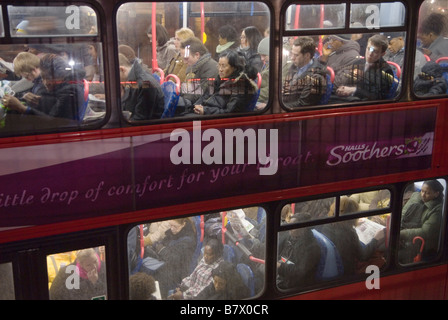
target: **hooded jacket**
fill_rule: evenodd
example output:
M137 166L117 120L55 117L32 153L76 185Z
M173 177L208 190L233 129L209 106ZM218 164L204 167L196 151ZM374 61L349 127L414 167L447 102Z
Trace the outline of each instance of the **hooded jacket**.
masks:
M358 59L360 55L360 45L356 41L350 40L344 42L342 46L337 50L331 53L328 58L327 62L323 64L332 68L335 73L335 77L334 84L336 88L340 86L349 84L349 80L346 76L347 72L350 72L352 68L352 65L356 59Z

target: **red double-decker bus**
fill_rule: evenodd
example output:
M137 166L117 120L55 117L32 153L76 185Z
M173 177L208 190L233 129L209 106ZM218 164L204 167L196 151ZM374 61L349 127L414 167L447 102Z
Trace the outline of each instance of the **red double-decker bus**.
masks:
M444 59L448 54L445 1L325 1L135 2L88 0L77 2L1 1L0 27L1 120L0 125L0 299L110 299L187 299L446 299L448 278L446 238L447 114L447 84Z

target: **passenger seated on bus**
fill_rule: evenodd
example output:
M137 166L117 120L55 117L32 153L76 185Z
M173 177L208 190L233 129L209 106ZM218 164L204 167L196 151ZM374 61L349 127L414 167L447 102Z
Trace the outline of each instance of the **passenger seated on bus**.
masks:
M369 40L364 59L360 59L354 62L352 71L349 77L351 84L344 86L339 86L336 92L337 96L350 100L356 99L365 100L370 100L387 99L393 84L394 78L393 71L389 65L383 58L386 52L388 45L386 38L381 35L373 35Z
M397 63L403 71L405 52L405 41L403 37L399 36L400 37L395 37L389 40L389 44L388 49L385 56L384 55L384 60L392 62ZM420 50L416 50L415 54L414 71L414 81L420 73L422 68L426 63L427 61L424 55Z
M168 65L174 56L175 57L177 55L177 51L173 42L170 38L168 32L164 26L158 23L156 25L156 38L157 43L156 47L157 53L157 63L159 68L163 69L167 68ZM147 34L148 38L152 41L153 40L152 35L152 25L150 25L147 30Z
M101 260L97 252L93 248L89 248L78 251L75 262L60 269L52 283L49 293L51 300L90 300L96 297L106 297L107 293L106 268L104 261ZM79 276L79 288L75 286L77 284L73 277ZM67 284L73 284L72 288Z
M443 76L443 73L448 71L448 68L438 64L432 61L428 61L423 67L418 77L414 82L414 86L413 87L414 91L417 96L428 96L445 94L447 92L447 88L448 84Z
M326 91L326 67L321 64L318 60L314 58L316 47L314 40L309 36L295 38L292 49L292 63L286 66L287 69L286 74L283 74L283 86L282 91L283 97L283 101L289 108L296 108L304 106L318 105Z
M186 81L187 70L188 64L184 60L181 54L181 42L186 40L195 36L193 31L191 29L184 27L186 28L181 28L175 31L174 44L177 52L176 56L172 58L167 67L164 71L165 75L173 74L179 77L179 79L182 83Z
M443 33L445 32L446 26L446 18L443 14L437 13L432 13L423 21L418 31L418 37L422 44L422 49L423 53L430 57L431 61L435 61L441 57L445 57L448 56L448 39L445 38Z
M192 114L201 115L207 115L249 111L249 106L255 95L258 90L257 85L253 79L255 75L254 71L249 65L246 69L242 58L235 50L229 50L220 55L218 68L219 76L214 82L213 89L201 96L187 111L187 116Z
M192 104L203 95L209 91L209 87L212 82L210 79L214 79L218 77L218 63L212 59L211 55L201 40L195 37L187 39L181 43L180 47L182 56L185 62L188 66L186 71L187 73L185 83L182 83L182 98L189 100Z
M421 243L419 242L415 245L412 244L414 237L419 236L423 238L425 243L422 254L422 259L429 258L435 256L438 250L440 233L441 229L444 197L444 188L440 182L436 180L428 180L423 183L421 191L413 194L402 210L400 238L399 261L402 263L410 263L417 254L420 248Z
M121 87L121 102L123 111L128 111L131 113L130 120L133 121L155 119L159 119L163 113L164 107L164 95L160 85L156 79L150 74L143 70L139 63L135 62L132 65L127 58L123 54L119 54L119 63Z
M295 229L285 232L279 233L279 238L277 262L277 285L280 289L284 289L307 286L314 283L318 264L320 260L320 248L310 228L306 227ZM310 213L296 213L290 220L291 223L305 222L311 219Z
M269 97L269 36L261 40L258 47L258 52L260 55L263 65L261 69L260 74L262 78L259 97L257 103L257 109L261 109L265 107L268 101Z
M205 245L202 258L191 274L183 279L179 286L176 288L175 292L168 296L168 299L179 300L184 299L188 300L195 299L207 286L213 282L212 272L223 260L223 244L216 239L211 238Z
M41 57L40 64L41 75L47 91L38 95L30 93L27 98L30 104L24 105L15 96L6 95L3 99L3 104L9 108L23 114L27 114L45 116L75 120L78 118L78 110L84 103L84 82L83 84L84 71L71 67L65 59L54 54L48 54Z
M236 50L240 47L240 42L238 34L235 28L231 25L223 25L225 26L221 26L218 30L218 44L215 51L214 59L218 62L220 54L227 50L231 49Z
M231 263L227 261L221 261L217 268L212 270L211 274L213 281L195 297L195 300L241 300L249 297L248 288L244 284L239 273L237 271L236 267Z
M27 52L20 52L15 58L13 62L14 66L14 71L18 76L23 78L33 83L31 89L21 93L21 98L31 105L35 107L38 105L33 102L33 95L39 96L48 91L47 90L42 79L40 67L40 58L34 54ZM27 93L31 93L31 95Z
M258 52L258 46L263 37L260 31L254 26L245 27L241 33L240 40L240 46L238 52L242 54L245 59L246 65L252 66L254 68L259 72L261 71L263 64L260 56Z
M321 199L312 200L295 203L294 210L293 214L303 212L307 212L311 215L311 219L315 220L316 219L321 219L326 217L335 198L323 198Z
M119 53L123 54L129 61L132 64L136 63L140 64L140 65L144 71L150 74L151 74L151 69L145 64L144 64L142 60L136 56L135 52L131 47L127 45L122 44L118 46L118 49Z
M282 208L281 213L281 223L283 224L290 223L290 220L293 215L291 204L287 204Z
M343 34L341 35L330 35L322 48L322 54L318 60L325 66L331 67L334 71L335 75L334 84L335 89L341 86L349 84L349 79L347 76L351 71L353 63L360 57L360 45L355 41L351 39L351 34Z
M144 246L150 246L164 239L166 233L170 228L170 224L169 220L164 220L166 221L154 222L149 224L149 230L148 234L144 236Z
M154 294L156 291L156 287L154 278L150 275L146 273L142 272L138 272L130 276L129 281L129 300L156 300Z
M169 220L170 225L170 229L166 231L164 239L159 242L152 245L151 248L145 248L148 255L161 261L165 262L163 266L154 272L154 278L159 281L162 297L166 298L168 291L173 289L191 272L190 268L193 254L195 250L197 241L196 230L192 221L188 218L179 218L181 219Z
M378 247L382 245L385 235L385 230L383 229L378 231L372 239L365 245L362 244L355 229L358 219L353 219L339 222L326 224L322 227L321 232L333 242L337 249L341 257L344 269L344 275L350 275L356 273L358 261L366 261L370 259L378 248ZM357 202L346 196L340 197L339 216L352 213L359 211L359 206ZM335 203L333 203L330 209L329 216L335 216Z

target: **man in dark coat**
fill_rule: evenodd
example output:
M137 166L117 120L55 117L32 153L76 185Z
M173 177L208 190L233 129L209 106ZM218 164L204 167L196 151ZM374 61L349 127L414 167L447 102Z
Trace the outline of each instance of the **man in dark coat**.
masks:
M284 73L283 80L283 86L282 90L284 103L289 107L294 108L313 105L318 105L326 91L326 74L325 67L318 60L313 58L314 56L316 47L313 38L304 36L306 37L299 37L294 41L291 53L292 57L292 63Z
M152 75L144 71L140 64L135 61L132 65L124 55L119 54L120 74L120 79L122 83L122 110L131 112L130 120L133 121L155 119L159 119L163 113L164 107L164 95L160 85Z

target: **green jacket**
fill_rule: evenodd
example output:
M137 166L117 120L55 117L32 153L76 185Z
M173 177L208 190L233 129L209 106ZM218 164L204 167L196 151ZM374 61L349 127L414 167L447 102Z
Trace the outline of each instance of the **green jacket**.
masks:
M438 248L443 207L443 198L440 197L425 203L421 200L420 192L415 192L408 201L402 210L402 214L400 240L406 242L411 242L415 236L420 236L425 240L424 253L432 252L436 252Z

